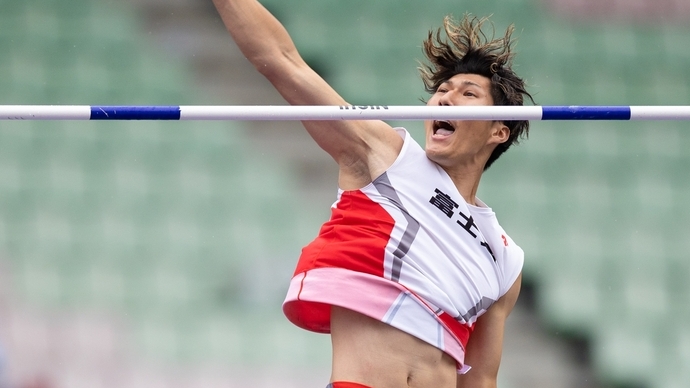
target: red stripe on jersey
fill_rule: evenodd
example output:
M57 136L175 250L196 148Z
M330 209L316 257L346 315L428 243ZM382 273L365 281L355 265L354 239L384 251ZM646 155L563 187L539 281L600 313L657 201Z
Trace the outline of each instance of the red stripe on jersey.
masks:
M438 315L441 320L452 333L456 335L458 339L461 343L464 349L466 349L467 344L474 327L472 326L468 326L459 322L447 313L444 312Z
M332 267L342 268L383 277L384 269L385 248L389 241L391 232L395 224L394 220L381 205L373 201L359 190L343 192L335 208L333 208L330 220L323 225L316 239L304 247L295 271L295 275L315 268Z

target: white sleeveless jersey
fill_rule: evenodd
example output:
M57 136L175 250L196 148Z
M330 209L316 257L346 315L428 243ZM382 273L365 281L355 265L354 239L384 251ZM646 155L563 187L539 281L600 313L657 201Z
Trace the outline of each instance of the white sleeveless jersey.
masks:
M323 225L318 237L303 250L284 305L284 313L295 325L318 332L330 332L330 304L345 307L390 324L443 350L455 358L461 371L468 369L464 364L464 350L475 320L510 289L521 271L524 258L523 252L499 225L493 211L480 201L478 207L467 204L445 171L427 158L425 152L404 129L398 128L398 132L404 139L402 150L392 166L370 184L358 190L339 191L338 199L333 206L331 219Z

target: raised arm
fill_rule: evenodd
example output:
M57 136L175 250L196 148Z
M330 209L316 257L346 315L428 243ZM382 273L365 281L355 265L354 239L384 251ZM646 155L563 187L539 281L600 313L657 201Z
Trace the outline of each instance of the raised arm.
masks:
M288 33L278 20L274 17L256 0L213 0L221 16L226 27L242 52L258 71L268 79L287 102L293 105L347 105L346 101L314 71L302 59ZM303 125L320 147L330 154L340 166L340 184L343 189L358 188L368 183L390 166L397 156L402 145L402 139L383 121L304 121Z
M464 375L458 375L457 388L496 388L499 368L502 354L505 323L517 300L520 291L522 274L520 275L511 287L508 292L489 308L486 313L479 317L467 345L465 362L473 368Z

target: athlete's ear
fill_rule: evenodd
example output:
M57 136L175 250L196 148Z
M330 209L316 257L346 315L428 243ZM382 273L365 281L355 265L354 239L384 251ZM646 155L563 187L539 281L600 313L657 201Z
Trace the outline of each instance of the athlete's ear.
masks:
M492 129L493 129L492 138L496 144L500 144L505 142L509 140L510 135L510 131L508 127L504 123L500 121L494 121Z

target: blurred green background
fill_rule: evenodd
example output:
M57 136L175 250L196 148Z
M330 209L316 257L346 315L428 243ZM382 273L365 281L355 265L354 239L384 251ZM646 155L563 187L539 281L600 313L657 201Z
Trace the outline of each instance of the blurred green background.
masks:
M330 362L329 337L299 331L284 319L279 308L301 247L315 235L336 195L332 164L290 123L205 122L4 122L0 122L0 381L0 387L40 384L53 387L190 386L325 386ZM526 251L524 300L518 308L534 317L542 338L557 339L578 355L572 364L589 372L557 385L565 387L690 387L690 133L685 122L534 122L529 140L512 150L484 175L479 196L496 210L505 229ZM268 1L263 2L288 28L305 59L353 104L416 105L425 95L416 70L426 32L439 26L445 14L491 15L498 35L511 23L516 24L517 48L516 70L525 77L539 105L690 105L690 5L685 1L634 2L648 7L637 13L621 2L501 0L462 3L447 1ZM0 0L0 104L168 105L281 103L236 51L209 1ZM500 387L555 387L539 377L550 374L546 365L520 365L527 348L507 341ZM421 140L421 123L393 123L406 126ZM527 330L514 322L516 333Z

